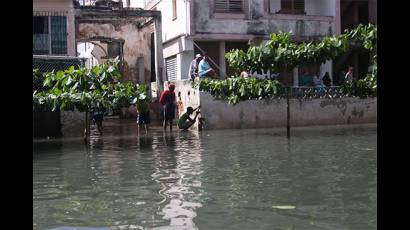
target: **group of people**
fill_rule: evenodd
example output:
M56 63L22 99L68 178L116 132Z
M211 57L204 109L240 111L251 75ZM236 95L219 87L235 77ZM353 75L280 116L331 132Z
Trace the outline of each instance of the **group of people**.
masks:
M194 60L192 60L189 69L189 77L190 75L192 81L194 81L196 77L202 78L204 77L208 77L215 78L216 76L216 72L210 67L209 60L209 56L205 54L203 57L201 54L196 54Z
M172 131L173 125L173 121L175 118L175 114L177 106L175 92L175 84L169 84L168 89L162 92L159 101L162 106L163 116L163 128L166 132L168 125L171 132ZM200 106L196 107L198 108L187 107L186 112L182 114L178 120L177 125L180 130L187 130L198 121L199 129L202 129L204 118L197 118L200 113ZM138 114L137 118L138 130L138 134L140 131L140 126L143 125L146 133L148 132L148 126L150 122L149 102L145 100L139 100L137 103L137 108ZM92 118L94 125L96 125L99 133L102 135L102 125L104 114L103 110L96 109L92 111ZM196 112L193 118L189 117L195 112Z
M164 117L163 124L163 128L165 132L169 124L170 131L172 131L173 123L174 118L175 120L175 110L177 106L176 102L175 89L175 84L168 84L168 90L162 91L159 102L163 107L163 113ZM197 118L200 113L200 106L196 107L198 108L187 107L187 111L181 115L179 119L177 124L180 130L188 130L196 122ZM198 120L199 124L199 128L201 129L203 121L200 117ZM189 117L196 111L194 118Z
M316 75L312 76L310 75L308 71L305 71L303 75L300 76L299 81L299 85L302 86L313 86L318 88L322 88L332 86L332 81L330 77L329 72L325 72L325 74L321 77ZM346 73L342 71L341 75L339 77L339 81L334 83L335 84L341 84L346 81L351 81L354 79L353 74L353 67L349 67L347 73Z
M177 107L175 91L175 84L169 84L167 89L161 93L159 101L162 107L163 115L163 128L166 132L168 125L170 131L172 131L173 125L173 121L175 118L175 111ZM197 120L197 118L200 113L200 106L196 107L198 108L187 107L187 111L181 115L178 121L177 125L179 129L184 130L188 130ZM150 122L149 115L149 110L147 102L144 102L144 104L137 104L138 116L137 120L138 126L138 132L140 126L144 125L145 130L147 133L147 126ZM203 119L198 117L199 127L200 129L203 123ZM189 117L196 111L194 118Z

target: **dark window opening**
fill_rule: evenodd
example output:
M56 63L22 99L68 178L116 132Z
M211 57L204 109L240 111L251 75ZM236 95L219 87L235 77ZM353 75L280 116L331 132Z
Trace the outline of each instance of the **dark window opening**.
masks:
M52 54L67 54L67 21L65 16L51 16L51 48Z
M177 5L176 0L172 0L172 5L173 15L173 19L174 21L177 17Z
M279 13L290 14L305 14L305 1L303 0L281 0L281 9L279 12Z
M219 46L219 42L198 42L194 41L209 57L209 58L213 60L208 62L209 63L211 68L216 72L217 76L221 76L220 75L219 69L216 66L215 64L219 65L219 50L220 50ZM200 54L204 55L204 53L199 49L195 46L194 47L194 53L196 54Z
M151 40L150 38L151 42L150 44L151 46L151 82L155 82L156 80L155 67L156 69L155 62L155 44L154 39L155 41L154 33L151 33Z
M237 49L242 50L245 52L247 51L249 47L248 42L226 42L225 49L225 53L226 53L234 49ZM241 70L236 70L229 66L229 64L227 60L226 61L226 73L229 77L233 75L235 75L239 76Z

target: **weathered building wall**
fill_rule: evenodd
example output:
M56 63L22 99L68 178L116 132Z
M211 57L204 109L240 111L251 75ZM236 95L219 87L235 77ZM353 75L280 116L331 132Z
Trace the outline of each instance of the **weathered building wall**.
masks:
M280 2L271 2L271 7L263 0L253 0L251 4L244 0L243 9L244 13L214 13L214 2L195 0L194 13L195 33L202 33L225 34L243 34L268 35L273 32L285 31L287 32L292 31L295 36L305 37L320 36L326 36L331 35L335 32L334 21L335 12L334 7L334 0L326 1L306 1L305 6L305 11L307 11L307 15L292 15L274 14L278 10L274 7L280 7Z
M138 24L131 21L116 21L118 22L102 23L79 23L76 33L77 39L85 39L99 36L103 36L109 38L120 39L124 40L123 50L124 66L124 79L135 82L143 83L150 82L151 55L150 54L151 40L150 38L151 28L149 27L138 28ZM144 81L140 82L140 79L138 65L138 58L143 58L144 68Z

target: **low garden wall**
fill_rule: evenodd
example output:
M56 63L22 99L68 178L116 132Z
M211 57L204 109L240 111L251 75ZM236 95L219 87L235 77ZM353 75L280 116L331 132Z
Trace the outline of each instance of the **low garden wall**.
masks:
M183 105L184 110L189 106L195 107L200 104L201 106L201 115L205 120L204 129L254 128L285 127L287 123L287 104L286 99L252 100L240 102L234 106L223 100L216 100L208 93L193 89L189 81L176 81L176 94L181 93L180 100L177 95L177 101ZM377 98L368 98L364 99L348 97L330 99L326 98L310 99L290 99L290 126L327 125L377 123Z

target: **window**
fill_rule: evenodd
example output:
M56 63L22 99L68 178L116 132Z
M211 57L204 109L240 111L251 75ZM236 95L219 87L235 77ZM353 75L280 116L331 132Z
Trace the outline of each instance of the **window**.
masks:
M305 4L304 0L281 0L281 8L280 13L293 14L305 14Z
M33 54L40 55L48 55L52 54L63 55L67 54L67 21L66 16L33 16Z
M174 21L177 17L177 9L176 0L172 0L172 5L173 15L173 19Z
M215 0L215 12L222 13L230 13L235 12L233 13L243 12L242 7L242 0Z
M166 72L168 81L173 81L177 80L177 60L176 56L172 56L174 57L167 58L166 61Z

